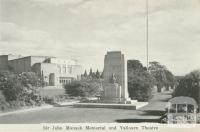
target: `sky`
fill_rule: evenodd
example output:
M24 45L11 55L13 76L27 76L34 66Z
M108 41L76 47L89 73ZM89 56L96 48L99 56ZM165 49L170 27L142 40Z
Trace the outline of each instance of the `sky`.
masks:
M0 54L9 54L9 53L25 55L41 55L58 57L78 60L84 69L89 69L90 67L94 70L98 69L102 72L104 63L104 56L107 51L121 51L125 55L126 59L139 59L146 67L146 0L0 0ZM184 75L200 67L200 0L149 0L149 61L157 61L164 65L176 75Z

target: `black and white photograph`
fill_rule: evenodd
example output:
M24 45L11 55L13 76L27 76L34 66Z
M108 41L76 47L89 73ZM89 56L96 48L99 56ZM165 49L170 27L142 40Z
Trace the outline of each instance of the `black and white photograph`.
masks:
M54 131L58 132L75 131L157 131L171 131L173 126L179 126L174 130L184 132L198 131L200 122L200 9L200 0L0 0L0 132L23 131L36 131L47 132Z

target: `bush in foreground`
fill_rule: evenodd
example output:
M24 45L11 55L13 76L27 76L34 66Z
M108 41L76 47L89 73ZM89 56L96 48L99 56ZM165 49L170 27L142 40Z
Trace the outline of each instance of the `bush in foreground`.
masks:
M83 97L93 97L100 94L101 92L101 80L99 79L90 79L86 78L86 79L77 80L65 85L64 87L66 92L69 96L80 97L78 96Z
M0 72L0 90L5 99L6 100L1 99L1 101L9 103L9 105L8 107L12 108L16 108L27 105L29 106L32 105L36 105L41 104L41 97L39 91L39 87L41 83L35 74L30 72L26 73L19 74L15 74L11 72L7 71L3 71L5 72ZM4 106L6 106L5 104Z

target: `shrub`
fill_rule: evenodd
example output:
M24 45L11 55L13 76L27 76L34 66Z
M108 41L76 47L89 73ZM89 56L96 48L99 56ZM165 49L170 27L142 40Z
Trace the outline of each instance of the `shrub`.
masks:
M15 74L11 72L7 71L3 71L5 72L0 72L0 89L2 92L5 98L5 101L9 103L10 103L11 107L15 108L16 107L27 105L36 105L37 103L41 103L41 99L38 87L39 87L41 83L35 74L30 72L30 73ZM17 104L14 104L15 103Z
M197 71L194 71L188 74L184 77L180 79L178 84L174 91L173 96L186 96L194 98L197 102L199 102L198 97L199 97L200 81L200 70L195 70Z
M54 97L47 96L46 95L43 99L44 102L50 104L54 104L55 102Z
M0 92L0 111L3 111L9 108L10 107L9 103L7 103L5 98L1 91Z
M70 83L65 85L64 87L65 87L66 94L68 94L70 96L79 97L77 96L84 97L90 97L94 96L98 94L102 91L101 84L101 83L100 79L91 79L85 78L87 79L83 79L79 81L74 81Z

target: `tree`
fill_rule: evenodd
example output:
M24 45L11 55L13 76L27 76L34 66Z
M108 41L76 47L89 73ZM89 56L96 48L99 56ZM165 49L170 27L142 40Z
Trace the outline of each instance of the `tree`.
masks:
M40 101L39 98L39 91L38 87L41 86L42 82L39 80L35 74L30 72L30 73L15 74L11 72L7 71L5 72L1 72L0 75L0 89L8 102L17 101L22 101L28 103L30 103L34 101Z
M157 61L156 61L149 62L150 66L149 66L148 70L153 71L166 70L167 69L166 66L162 65L158 62Z
M18 78L21 82L23 86L27 86L30 85L34 87L41 87L42 85L42 80L41 82L40 77L39 79L37 75L36 77L36 74L32 72L25 72L20 74L19 73Z
M153 75L156 80L156 84L159 92L160 92L162 87L166 87L167 90L170 87L174 87L175 83L175 78L173 74L168 70L167 70L166 66L160 64L159 62L153 61L154 62L150 62L150 65L148 69L152 75Z
M98 80L100 78L100 74L97 68L96 74L97 75L95 75Z
M139 60L128 60L128 88L129 94L131 98L132 99L136 99L142 101L147 101L149 98L150 100L152 88L155 83L155 80L153 76L147 72L146 68L141 64Z
M172 74L173 73L168 70L165 70L165 73L167 81L165 84L165 85L168 91L170 86L172 89L176 84L176 77Z
M85 77L89 76L87 74L87 72L86 69L83 75Z
M128 65L127 66L128 68L127 69L131 71L133 70L136 71L144 71L145 70L145 66L144 68L143 66L139 60L128 60Z
M92 77L93 75L92 69L90 68L89 76Z
M196 70L186 75L182 78L181 77L176 88L175 89L174 94L173 92L173 96L186 96L194 98L198 103L199 101L199 97L200 81L200 70Z

